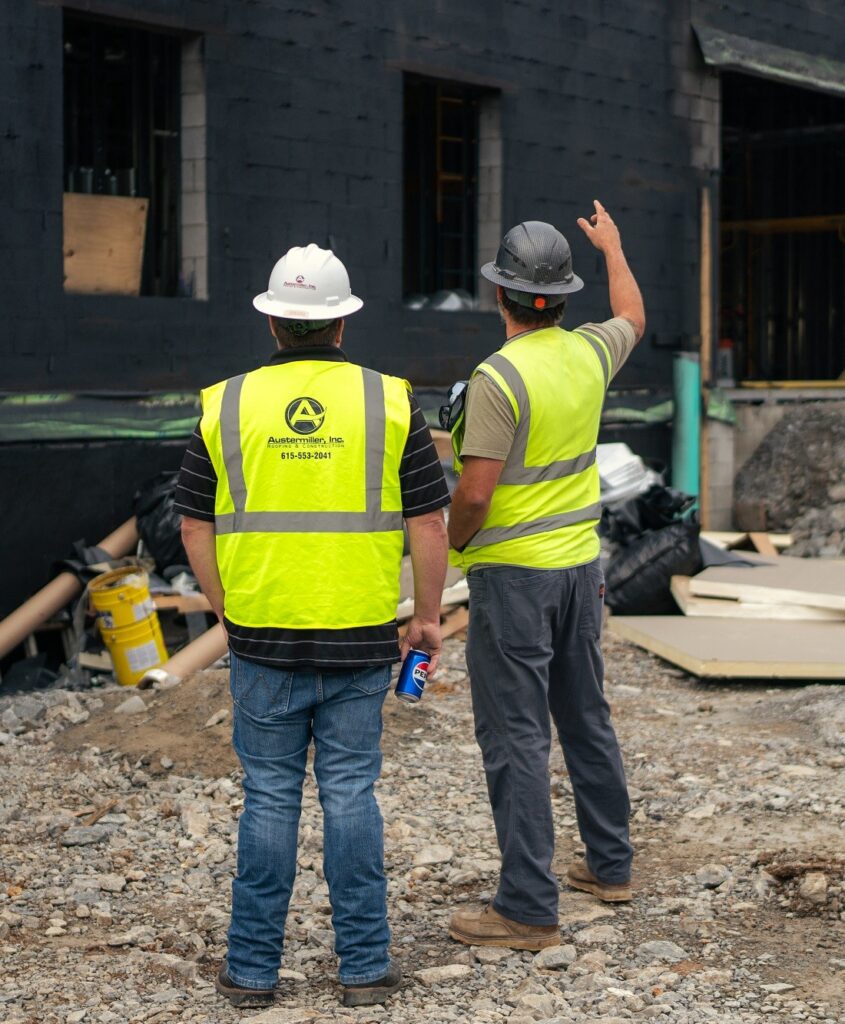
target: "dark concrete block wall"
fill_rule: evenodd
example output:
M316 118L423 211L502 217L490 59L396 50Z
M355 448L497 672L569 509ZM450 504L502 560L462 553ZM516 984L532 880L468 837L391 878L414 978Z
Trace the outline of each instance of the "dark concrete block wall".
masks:
M0 67L0 209L4 274L0 279L2 386L11 389L193 389L262 359L270 340L249 301L264 286L271 264L289 244L333 239L367 305L348 325L348 346L355 358L423 382L447 381L467 368L498 342L496 315L414 313L401 308L402 67L445 77L467 77L501 87L504 148L504 225L529 217L550 218L572 237L577 269L589 285L573 302L569 322L608 315L601 262L574 226L595 195L603 199L622 225L626 248L646 294L650 333L624 372L621 383L658 386L669 382L671 359L661 345L693 345L697 329L697 184L715 174L714 124L719 81L703 64L689 24L695 18L773 42L835 56L845 43L845 19L840 1L736 0L607 0L600 4L550 4L541 0L452 0L448 3L313 2L306 7L283 0L150 0L141 7L118 0L82 0L69 6L204 36L208 135L209 301L64 296L61 258L62 116L61 1L1 0L0 25L8 57Z
M62 0L0 0L0 303L0 391L193 390L261 362L272 348L264 321L250 306L276 259L289 245L333 241L366 305L347 325L346 344L352 358L423 384L451 382L501 343L497 315L414 312L402 308L402 69L500 88L503 144L503 225L530 218L551 219L571 238L576 268L588 286L572 300L568 324L609 316L602 262L574 224L598 196L622 227L625 249L645 293L649 332L618 379L620 385L662 389L671 383L671 347L695 348L698 340L698 190L705 181L718 190L718 75L705 67L691 28L693 20L784 46L841 59L845 44L845 6L841 0L604 0L600 3L553 3L548 0L393 0L312 0L306 5L283 0L80 0L67 7L157 26L203 40L206 92L209 300L64 295L62 283ZM85 536L91 543L127 514L135 484L149 473L178 463L178 450L167 446L137 447L116 442L105 448L45 449L0 446L0 484L6 511L1 553L0 615L46 580L49 561L65 554L68 539Z

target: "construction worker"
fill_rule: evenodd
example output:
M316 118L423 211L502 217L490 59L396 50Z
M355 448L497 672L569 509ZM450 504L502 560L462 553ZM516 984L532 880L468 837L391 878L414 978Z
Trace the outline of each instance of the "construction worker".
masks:
M502 861L498 890L489 907L454 913L448 933L460 942L534 950L558 944L558 883L551 869L554 841L549 778L550 712L563 748L587 859L569 866L568 883L607 901L629 901L632 852L628 832L629 802L620 752L603 691L603 663L599 645L604 587L596 529L601 513L596 444L606 387L644 332L645 316L640 292L625 259L616 225L597 200L592 217L577 222L606 260L613 319L567 331L560 326L568 295L584 287L573 271L569 243L554 226L536 221L519 224L505 235L494 263L487 263L480 273L494 284L507 339L503 347L479 365L470 379L464 411L452 438L462 470L450 512L449 535L452 561L469 572L470 616L467 651L477 741L480 745Z
M297 867L297 832L308 748L314 742L314 767L324 819L324 869L329 891L344 1006L381 1003L400 987L400 971L389 959L382 819L372 790L381 768L382 707L393 664L400 659L396 619L405 520L413 563L415 611L402 644L429 652L434 672L440 648L439 608L448 557L443 508L449 500L444 476L421 411L406 382L350 363L341 349L345 318L361 308L342 263L330 252L313 245L291 249L274 266L267 291L254 298L254 306L268 317L278 349L267 365L204 389L202 418L184 459L177 496L185 545L198 582L230 637L233 743L243 768L245 803L239 824L238 856L226 961L217 978L216 989L239 1008L272 1004L282 952L286 916Z

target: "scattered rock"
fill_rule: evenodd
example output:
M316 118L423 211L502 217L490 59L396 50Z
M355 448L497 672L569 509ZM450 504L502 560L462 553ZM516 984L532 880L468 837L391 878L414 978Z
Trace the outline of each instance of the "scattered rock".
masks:
M132 715L145 712L147 708L143 699L139 694L134 694L114 708L114 714L121 714Z
M249 1018L249 1024L305 1024L323 1016L322 1012L315 1009L278 1007L263 1012Z
M87 845L99 843L109 838L113 831L111 827L103 825L93 825L91 826L74 826L67 829L62 836L60 841L62 845L67 847Z
M221 708L209 717L205 723L204 728L208 729L222 723L228 718L229 714L228 708Z
M453 963L445 965L422 969L414 972L414 976L426 987L449 984L465 978L472 974L472 969L469 965Z
M621 931L612 926L606 925L597 925L580 930L575 934L574 939L576 943L597 944L604 944L613 945L622 941L624 937Z
M452 859L454 851L450 846L433 844L422 848L414 857L413 862L415 866L423 866L448 862Z
M828 884L827 876L822 872L809 872L803 876L798 888L798 893L801 898L816 905L825 903L827 898Z
M533 962L535 967L547 970L557 970L565 968L574 963L577 957L577 952L574 945L566 944L542 950L535 955Z
M770 994L781 994L786 992L795 990L797 986L787 983L773 983L761 985L762 990Z
M635 949L640 956L653 960L659 959L673 962L688 959L688 953L678 945L668 940L653 940L641 944Z
M698 869L695 876L698 883L706 889L715 889L724 883L730 876L730 870L724 865L716 863L709 863Z

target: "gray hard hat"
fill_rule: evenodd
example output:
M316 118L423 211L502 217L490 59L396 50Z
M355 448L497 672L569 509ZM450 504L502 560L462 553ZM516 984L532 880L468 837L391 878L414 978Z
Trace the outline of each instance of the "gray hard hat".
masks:
M532 296L562 296L580 290L584 285L583 281L573 273L571 249L565 237L552 224L536 221L522 222L508 231L502 240L495 261L487 263L480 269L483 277L507 290ZM530 301L525 302L520 298L521 304L538 305ZM559 303L549 302L550 307Z

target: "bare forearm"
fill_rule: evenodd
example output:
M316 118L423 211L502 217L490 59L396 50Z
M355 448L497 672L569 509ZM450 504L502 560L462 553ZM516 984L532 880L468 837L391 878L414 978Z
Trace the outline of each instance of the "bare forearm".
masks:
M645 331L645 309L640 290L627 262L621 246L605 250L608 279L610 306L614 317L622 317L632 322L640 337Z
M469 500L462 488L462 482L459 482L455 490L450 511L448 530L449 542L452 547L459 551L463 549L474 535L482 526L486 518L490 505L490 500L477 499Z
M182 539L193 572L196 577L202 592L208 600L219 620L223 621L225 595L217 563L214 524L200 520L184 518L182 524Z
M439 623L439 613L448 559L448 544L443 512L439 510L434 513L408 519L407 523L414 580L414 616L418 619Z

